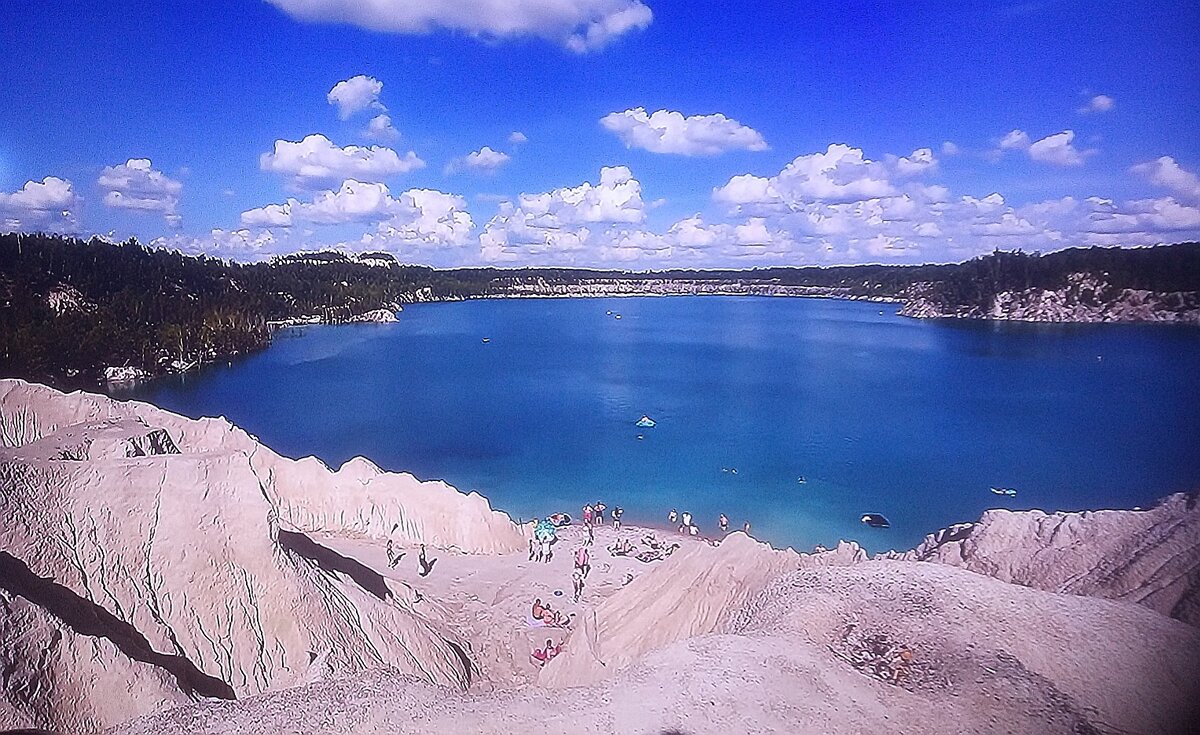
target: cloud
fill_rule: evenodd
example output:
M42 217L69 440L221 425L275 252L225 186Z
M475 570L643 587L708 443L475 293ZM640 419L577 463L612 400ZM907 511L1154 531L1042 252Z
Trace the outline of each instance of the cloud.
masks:
M402 159L393 149L379 146L364 147L358 146L338 147L323 135L313 134L298 142L276 140L273 152L261 154L260 163L262 170L290 176L298 185L305 186L317 182L326 182L351 178L368 181L379 181L389 176L405 173L425 167L425 163L410 150Z
M499 168L512 159L505 153L493 150L489 146L485 146L478 151L472 152L463 157L454 160L446 166L445 173L449 175L461 171L468 171L487 174L495 173Z
M327 97L329 104L334 105L338 108L339 119L346 120L359 112L368 109L385 110L379 99L384 84L378 80L364 75L358 75L339 82L328 92Z
M1024 150L1029 148L1031 144L1031 140L1028 134L1023 131L1018 129L1014 129L1005 135L999 142L999 148L1002 150Z
M1060 166L1082 166L1086 156L1094 154L1095 150L1080 151L1074 147L1073 142L1076 134L1069 129L1061 132L1048 136L1029 145L1028 152L1031 159Z
M0 192L0 220L7 231L45 231L71 233L78 231L78 223L75 210L80 202L70 181L47 175L41 182L29 180L17 191L10 193Z
M367 136L373 139L385 141L395 140L400 138L400 132L393 127L391 118L388 114L384 113L375 116L371 119L366 132Z
M920 149L905 157L889 156L883 161L873 161L865 158L862 150L839 144L830 144L825 152L798 156L775 177L765 178L748 174L732 177L727 184L714 190L713 200L750 212L794 210L808 202L844 202L892 196L900 192L899 184L893 180L916 175L933 169L937 163L930 149Z
M626 166L601 168L599 184L584 183L575 187L562 188L539 194L521 194L516 205L501 202L499 212L488 222L480 236L481 252L487 261L509 261L538 255L554 258L573 251L583 252L586 244L591 241L616 238L624 225L642 225L645 219L645 206L641 194L641 185Z
M245 229L229 230L217 228L202 236L177 234L155 238L149 242L149 247L180 252L189 255L200 255L242 262L251 262L263 260L273 255L299 250L303 246L300 242L278 237L274 231Z
M765 150L768 146L759 132L721 114L701 115L685 117L679 112L660 110L649 115L643 107L607 114L599 121L605 129L613 133L629 148L641 148L652 152L696 156L716 155L729 150L741 149L755 151Z
M1163 156L1153 161L1145 162L1131 167L1130 171L1154 184L1168 189L1185 201L1200 205L1200 178L1194 173L1183 169L1171 156Z
M475 227L462 197L433 190L411 189L394 198L385 184L345 180L338 189L319 192L309 203L290 198L282 204L271 204L241 213L241 224L248 228L287 228L304 223L314 225L344 225L352 223L370 223L378 226L376 231L364 234L359 242L363 249L394 249L402 245L462 245Z
M1067 167L1081 166L1087 157L1098 153L1097 149L1079 150L1073 144L1075 133L1071 130L1065 130L1048 136L1034 142L1026 132L1014 128L999 141L997 148L992 153L992 160L997 160L1004 152L1012 150L1024 150L1032 160Z
M951 141L944 141L941 146L941 153L946 156L952 156L957 155L961 152L959 146Z
M519 131L514 131L509 135L508 140L509 143L514 146L523 144L528 142L528 137L523 133Z
M649 26L653 17L651 10L639 0L457 0L453 3L442 0L267 0L293 18L311 22L345 23L376 31L406 34L426 34L438 29L463 32L484 39L506 39L531 36L553 41L578 54L601 49L617 37Z
M150 159L129 159L126 163L104 168L97 182L106 192L103 202L110 207L136 211L161 213L170 225L178 226L181 220L177 212L178 201L183 187L182 183L172 179L152 167Z
M1083 106L1076 111L1082 114L1088 114L1106 112L1112 110L1115 104L1115 100L1107 95L1102 94L1094 96Z

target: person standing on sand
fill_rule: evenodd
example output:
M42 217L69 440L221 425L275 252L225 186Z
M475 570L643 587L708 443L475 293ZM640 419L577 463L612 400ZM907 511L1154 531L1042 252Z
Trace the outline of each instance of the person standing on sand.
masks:
M586 525L587 535L587 544L590 545L594 543L594 531L592 525Z
M574 592L574 601L579 602L583 590L584 582L584 574L577 568L573 573L572 577Z
M719 516L719 525L720 529L723 533L727 533L729 528L729 522L727 517L723 512Z
M598 502L594 508L594 520L597 525L603 525L604 521L604 512L606 508L606 505Z
M593 509L591 505L585 505L583 508L583 520L584 524L590 528L593 522Z
M620 530L624 511L622 507L616 505L612 512L613 526L614 530Z
M685 533L692 524L692 514L688 511L684 511L682 514L682 524L678 531L681 533Z
M745 521L743 528L743 532L749 535L751 527L751 525L749 521Z
M669 514L668 519L669 523L673 526L677 523L678 519L678 515L676 509L672 508Z
M420 547L419 560L418 558L419 566L418 572L421 577L428 576L437 560L436 558L431 561L427 561L426 548L423 543Z
M590 558L586 546L581 546L576 550L575 557L575 569L581 573L585 577L590 573Z

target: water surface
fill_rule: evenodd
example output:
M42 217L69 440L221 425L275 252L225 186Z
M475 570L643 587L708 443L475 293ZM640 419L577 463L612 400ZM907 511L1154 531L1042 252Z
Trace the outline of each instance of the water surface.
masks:
M1145 506L1165 494L1200 484L1200 329L1157 326L1015 324L913 320L895 316L895 305L812 299L733 297L630 298L626 299L494 300L409 306L392 325L313 326L281 333L269 349L239 361L139 387L134 396L190 416L225 415L286 456L316 455L333 467L362 454L381 466L479 491L500 508L524 519L562 509L577 516L583 503L600 499L625 506L630 522L664 522L668 509L691 510L704 531L713 531L720 511L774 544L802 548L852 537L873 551L914 546L928 531L977 517L987 507L1066 509ZM868 529L858 521L863 512L883 512L894 525L888 530ZM1019 489L1017 498L1002 499L988 491L995 484ZM651 430L634 426L643 413L658 422Z

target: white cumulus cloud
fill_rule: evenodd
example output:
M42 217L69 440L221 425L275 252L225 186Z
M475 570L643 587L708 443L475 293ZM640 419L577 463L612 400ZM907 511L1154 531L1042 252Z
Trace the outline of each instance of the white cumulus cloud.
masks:
M1092 155L1095 151L1091 150L1080 151L1072 144L1076 134L1071 130L1066 130L1046 137L1030 144L1028 148L1028 153L1031 159L1060 166L1079 166L1083 164L1086 156Z
M102 171L97 183L106 193L103 201L107 206L136 211L161 213L172 227L181 224L177 208L183 184L154 169L149 159L129 159L126 163L105 167Z
M1101 94L1091 97L1087 103L1078 109L1079 114L1087 114L1105 112L1110 111L1115 105L1115 101L1111 96Z
M511 145L520 145L528 142L528 137L523 132L515 131L509 135L508 140Z
M17 191L10 193L0 192L0 220L7 231L29 231L40 230L69 233L77 231L78 225L76 212L79 200L70 181L47 175L42 181L28 181Z
M453 161L447 165L445 171L447 175L460 171L468 171L487 174L495 173L498 169L512 159L508 154L494 150L487 146L483 146L479 151L475 151Z
M339 117L344 120L348 119L359 112L368 109L384 110L383 106L379 101L379 96L382 92L383 84L377 79L363 75L359 75L340 81L327 93L327 101L338 108Z
M532 36L550 40L578 53L598 50L625 33L647 27L654 18L650 8L638 0L267 0L293 17L306 21L350 24L376 31L409 34L423 34L439 29L462 32L485 39L502 39Z
M642 199L640 183L626 166L601 168L599 184L587 182L575 187L566 187L539 194L521 194L516 205L501 202L499 212L488 222L480 236L481 250L485 259L493 261L509 261L531 256L559 257L572 251L584 252L588 242L614 238L623 226L643 224L645 217L645 204ZM631 230L641 227L624 227Z
M1130 170L1135 174L1147 180L1156 185L1166 188L1174 193L1180 198L1188 202L1200 204L1200 178L1196 174L1181 167L1175 159L1169 156L1164 156L1155 160L1135 165Z
M394 128L391 118L388 114L384 113L375 116L370 121L366 132L367 136L373 139L384 141L389 141L398 139L400 135L399 131Z
M390 148L379 146L337 146L323 135L313 134L298 142L276 140L273 152L261 154L260 163L262 170L291 176L299 186L353 178L368 181L379 181L390 176L404 173L424 167L425 163L410 150L403 158Z
M653 152L692 156L701 155L715 155L729 150L742 149L754 151L765 150L768 146L759 132L721 114L686 116L679 112L660 110L650 114L642 107L608 114L600 120L602 127L616 135L627 147L644 149Z

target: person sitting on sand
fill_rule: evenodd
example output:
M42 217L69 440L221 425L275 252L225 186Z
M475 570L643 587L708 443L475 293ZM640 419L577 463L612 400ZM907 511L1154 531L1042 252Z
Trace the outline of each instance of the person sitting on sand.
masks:
M547 662L551 660L562 652L565 646L561 644L557 645L553 645L551 641L547 639L547 644L545 650L546 658Z
M544 609L539 596L539 598L535 598L534 604L533 602L531 613L534 620L542 620Z

